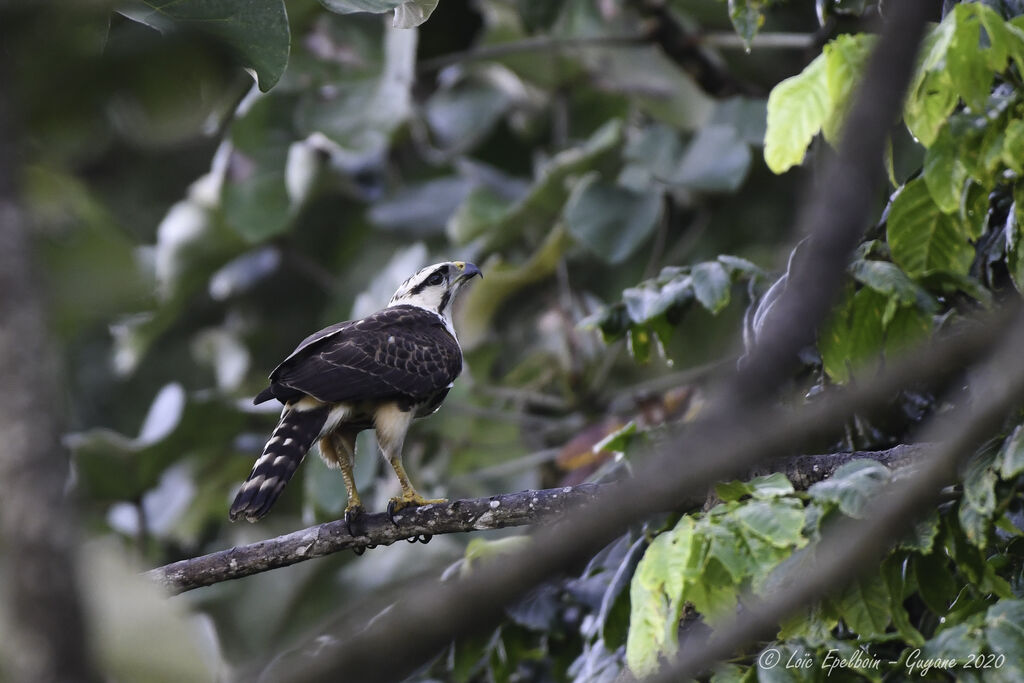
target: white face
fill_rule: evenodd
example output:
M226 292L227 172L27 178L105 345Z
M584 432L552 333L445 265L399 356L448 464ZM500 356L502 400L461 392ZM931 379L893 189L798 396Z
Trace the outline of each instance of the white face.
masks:
M388 305L412 305L427 309L449 318L453 301L458 293L467 282L480 273L479 269L473 264L460 261L433 264L422 269L403 283L392 297Z

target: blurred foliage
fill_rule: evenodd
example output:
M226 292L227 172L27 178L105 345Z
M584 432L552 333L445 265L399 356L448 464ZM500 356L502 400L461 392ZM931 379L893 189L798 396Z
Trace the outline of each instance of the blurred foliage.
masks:
M269 517L255 527L228 524L227 505L275 422L276 412L249 403L269 372L307 333L382 306L400 281L426 263L459 257L479 263L485 273L457 312L467 367L439 414L414 426L404 453L421 492L458 497L624 476L631 458L700 409L699 367L740 355L740 329L752 341L786 280L769 274L782 263L799 190L835 141L872 44L876 2L810 1L468 0L147 0L127 3L5 4L0 14L5 47L20 66L8 76L22 127L20 187L34 223L63 362L75 486L90 541L151 566L268 537L338 516L345 503L341 480L312 455ZM959 313L1017 295L1024 283L1019 177L1024 141L1024 27L1017 2L955 3L930 32L888 161L894 194L850 264L847 290L794 382L810 399L862 377L918 340L958 323ZM877 466L855 464L802 497L778 476L719 488L723 503L707 513L654 520L603 549L579 575L543 585L510 610L498 629L454 645L414 680L489 681L611 681L627 666L640 673L735 607L740 590L772 591L772 569L797 560L829 518L857 515L891 475ZM1006 436L970 465L961 500L945 506L871 576L782 628L776 648L817 654L863 646L905 662L908 652L1005 652L1017 643L1004 624L1022 609L1018 479L1024 469L1021 427L1008 423ZM253 677L254 667L285 658L325 621L411 577L524 549L512 534L495 532L323 559L191 593L177 602L194 617L167 614L138 633L172 629L181 669L167 664L166 677ZM880 447L903 441L919 420L944 408L928 393L895 396L886 416L854 419L829 447ZM379 511L397 488L366 433L360 438L355 477L368 507ZM109 669L140 680L140 644L109 637L101 643ZM756 35L781 31L807 34L806 49L759 49ZM753 654L719 670L716 681L759 675ZM714 47L733 30L753 51ZM104 633L118 634L117 614L103 614ZM92 576L85 585L92 596L111 592Z

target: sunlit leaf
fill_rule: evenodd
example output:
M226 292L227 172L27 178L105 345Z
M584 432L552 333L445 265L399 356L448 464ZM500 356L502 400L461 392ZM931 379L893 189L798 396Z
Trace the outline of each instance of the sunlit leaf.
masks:
M943 212L952 213L959 208L965 182L967 178L967 169L962 160L949 125L942 127L933 143L926 152L923 176L931 197Z
M831 113L823 123L823 134L830 143L837 144L845 121L845 117L851 103L854 90L859 82L867 59L876 41L875 37L868 34L845 34L838 37L826 45L823 52L826 59L826 80L829 97L832 103Z
M631 612L629 632L626 645L626 661L631 671L638 676L650 675L658 668L659 656L677 651L677 624L682 605L682 596L685 568L694 550L694 522L685 516L674 529L655 538L638 565L631 584L630 595Z
M807 149L813 139L827 119L832 109L828 91L826 58L822 55L818 57L799 74L783 81L773 88L768 100L764 156L769 169L779 174L802 162Z

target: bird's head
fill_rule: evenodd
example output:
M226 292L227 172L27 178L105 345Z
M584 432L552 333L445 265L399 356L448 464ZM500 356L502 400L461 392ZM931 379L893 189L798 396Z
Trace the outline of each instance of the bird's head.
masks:
M480 269L472 263L460 261L452 261L434 264L423 268L403 283L392 297L388 305L414 305L438 313L448 322L451 318L451 310L455 297L474 276L482 276Z

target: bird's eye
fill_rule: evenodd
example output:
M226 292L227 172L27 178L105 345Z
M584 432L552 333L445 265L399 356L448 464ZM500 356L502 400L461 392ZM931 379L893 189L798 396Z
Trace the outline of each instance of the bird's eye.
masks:
M433 286L442 285L444 278L440 272L435 272L430 276L426 282L427 286Z

